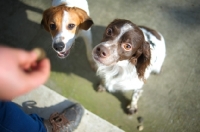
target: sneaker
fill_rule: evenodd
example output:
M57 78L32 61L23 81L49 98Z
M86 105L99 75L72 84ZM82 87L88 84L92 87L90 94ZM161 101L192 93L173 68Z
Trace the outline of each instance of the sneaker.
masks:
M56 113L52 114L48 120L44 120L44 124L47 130L47 132L71 132L77 128L80 122L84 112L84 108L79 104L75 104L67 108L61 113Z

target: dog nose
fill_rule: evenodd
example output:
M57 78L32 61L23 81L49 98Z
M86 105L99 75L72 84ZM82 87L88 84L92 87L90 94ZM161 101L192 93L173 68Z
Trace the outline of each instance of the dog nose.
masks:
M56 51L62 51L64 49L65 45L63 42L57 42L59 43L55 43L54 42L53 47Z
M101 45L96 48L96 52L99 57L106 58L109 54L109 52L107 48L102 45Z

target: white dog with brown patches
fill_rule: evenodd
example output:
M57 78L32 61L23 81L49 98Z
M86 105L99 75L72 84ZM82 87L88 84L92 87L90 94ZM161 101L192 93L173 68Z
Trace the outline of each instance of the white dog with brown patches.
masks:
M165 44L164 39L160 33L152 29L142 26L137 26L130 21L121 19L116 19L108 25L104 34L101 43L96 46L93 50L93 57L98 67L97 71L97 75L101 77L102 81L97 90L102 91L106 89L111 92L119 90L121 91L132 90L134 91L130 105L128 107L128 113L131 114L135 113L137 110L137 104L138 100L141 95L144 82L149 76L151 72L158 73L160 72L165 56Z
M79 36L83 37L86 47L87 57L91 65L91 67L94 67L94 63L91 55L92 49L92 39L90 27L92 26L93 22L91 18L89 17L89 13L88 4L86 0L52 0L52 7L51 7L44 11L43 16L41 23L47 31L51 34L52 38L52 46L55 51L56 51L59 58L64 58L68 56L70 52L70 50L76 38Z

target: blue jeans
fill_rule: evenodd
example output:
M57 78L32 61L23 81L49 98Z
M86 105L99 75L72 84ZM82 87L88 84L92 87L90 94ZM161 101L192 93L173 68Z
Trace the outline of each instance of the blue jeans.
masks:
M0 101L0 132L46 132L46 129L43 123L43 118L40 117L36 114L31 114L29 115L23 112L17 105L12 102L8 102Z

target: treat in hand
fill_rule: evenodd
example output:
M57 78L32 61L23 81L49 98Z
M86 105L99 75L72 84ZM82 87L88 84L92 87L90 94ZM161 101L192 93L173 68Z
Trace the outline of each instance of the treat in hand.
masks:
M35 63L34 61L28 69L25 69L25 71L29 73L36 69L37 69L37 67L41 60L43 60L46 56L46 54L44 50L40 48L33 48L35 49L31 50L37 54L37 59Z
M44 50L40 48L34 48L33 50L38 56L37 62L38 61L39 61L45 58L46 56L46 54Z

